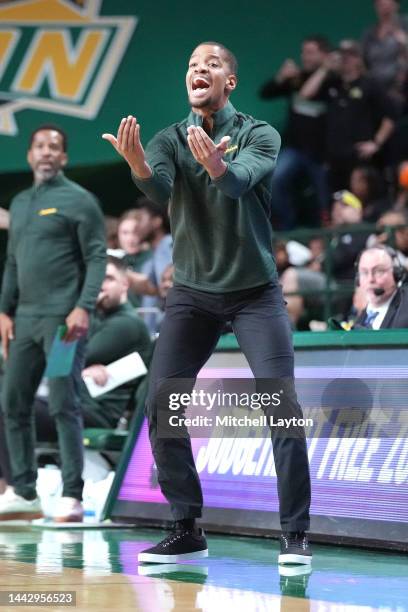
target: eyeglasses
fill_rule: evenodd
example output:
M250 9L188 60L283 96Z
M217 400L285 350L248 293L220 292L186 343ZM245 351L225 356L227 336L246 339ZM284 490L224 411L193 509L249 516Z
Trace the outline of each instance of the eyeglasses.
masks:
M365 278L367 278L372 275L375 278L382 278L388 271L392 270L392 267L385 268L381 267L377 267L379 268L374 268L370 270L364 269L360 270L359 272L359 276Z

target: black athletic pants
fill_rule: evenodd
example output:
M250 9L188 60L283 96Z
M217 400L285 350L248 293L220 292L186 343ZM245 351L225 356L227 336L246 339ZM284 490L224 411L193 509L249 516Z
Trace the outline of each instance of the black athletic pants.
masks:
M166 302L166 311L155 350L151 367L149 392L146 407L151 445L157 468L158 480L163 494L169 501L174 520L201 517L203 501L201 488L192 453L190 439L184 437L170 438L158 436L157 428L158 382L170 378L195 379L198 373L213 352L225 323L230 320L241 349L247 359L255 378L266 379L289 378L295 405L291 407L293 412L302 417L301 409L297 403L294 387L294 358L289 321L280 285L271 283L260 287L223 294L219 294L195 290L182 285L176 285L170 290ZM304 437L282 437L272 431L272 440L277 477L281 527L285 531L302 531L309 529L310 481L306 442Z

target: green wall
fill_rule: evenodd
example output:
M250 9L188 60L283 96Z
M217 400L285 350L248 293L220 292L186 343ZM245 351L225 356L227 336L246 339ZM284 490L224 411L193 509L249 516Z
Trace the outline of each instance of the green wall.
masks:
M138 23L119 69L112 83L98 116L92 121L31 110L20 111L16 115L19 132L16 136L0 135L0 174L26 170L25 154L27 138L33 127L46 121L57 122L68 131L70 142L69 150L71 167L109 164L104 171L110 174L112 162L118 161L116 154L107 142L101 140L100 134L105 131L115 131L121 116L131 113L138 117L142 125L142 138L145 142L159 129L185 116L188 110L185 92L184 78L189 54L198 42L209 39L221 41L235 52L240 63L238 88L232 98L233 104L241 110L267 120L279 128L283 122L285 106L282 102L263 102L258 97L257 92L262 82L272 76L287 56L297 58L302 37L314 33L324 33L335 43L343 37L358 37L367 25L374 21L372 0L268 0L232 0L197 2L182 0L175 2L155 1L103 0L101 15L136 15ZM107 210L123 209L134 195L126 180L120 184L103 189ZM0 205L6 203L13 191L30 179L11 174L0 186ZM94 168L84 169L81 174L98 191L98 171Z

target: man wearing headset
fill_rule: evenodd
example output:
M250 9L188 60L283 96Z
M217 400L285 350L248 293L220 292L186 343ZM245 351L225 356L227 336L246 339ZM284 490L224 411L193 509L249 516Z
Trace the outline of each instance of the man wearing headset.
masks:
M399 261L397 253L390 247L383 245L378 245L367 249L362 252L357 263L357 284L364 296L367 305L355 321L354 328L367 328L371 329L400 328L408 327L408 284L403 284L406 273L405 269Z

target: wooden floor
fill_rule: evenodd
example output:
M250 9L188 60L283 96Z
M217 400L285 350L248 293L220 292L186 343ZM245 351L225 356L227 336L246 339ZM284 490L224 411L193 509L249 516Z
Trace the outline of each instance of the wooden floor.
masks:
M314 546L313 572L307 573L304 568L280 569L276 563L278 548L276 541L254 538L244 538L209 535L210 558L199 562L180 565L137 565L137 553L147 545L161 537L163 533L153 530L49 530L0 526L0 597L3 591L75 591L76 607L34 606L32 610L77 610L165 612L170 611L190 612L195 610L222 612L280 611L289 612L368 612L380 610L403 612L408 609L408 560L406 555L381 553L325 546ZM28 606L0 606L0 610L30 610Z

